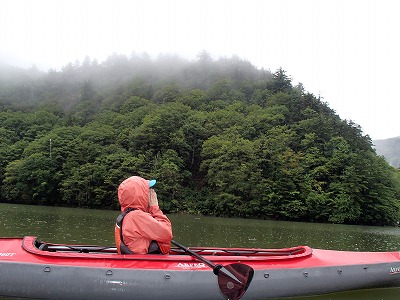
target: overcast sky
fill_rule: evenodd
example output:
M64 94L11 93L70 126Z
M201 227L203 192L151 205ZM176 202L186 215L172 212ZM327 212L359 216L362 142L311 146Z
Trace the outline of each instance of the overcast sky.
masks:
M392 0L172 0L0 0L0 61L23 67L29 67L33 64L46 71L51 68L58 69L70 62L82 61L86 55L101 62L114 52L129 55L133 52L139 53L146 52L155 58L161 53L174 54L192 60L204 49L215 59L236 55L249 61L257 67L274 71L281 67L292 77L294 85L301 81L306 90L322 97L342 118L354 121L373 139L382 139L400 136L399 111L400 32L400 1Z

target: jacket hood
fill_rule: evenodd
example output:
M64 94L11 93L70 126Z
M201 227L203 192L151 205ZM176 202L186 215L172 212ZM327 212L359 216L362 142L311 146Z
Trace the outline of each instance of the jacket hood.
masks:
M121 207L122 212L126 211L128 208L132 208L139 209L143 211L148 212L149 208L148 205L149 197L150 181L142 178L138 176L132 176L123 181L119 186L118 191L118 197Z

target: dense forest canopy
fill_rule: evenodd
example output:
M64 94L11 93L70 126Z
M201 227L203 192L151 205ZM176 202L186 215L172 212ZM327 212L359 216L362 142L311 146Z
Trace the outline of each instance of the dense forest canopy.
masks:
M182 212L210 215L358 224L393 225L400 219L400 181L399 170L392 168L374 150L370 139L357 124L342 119L325 103L304 89L301 84L293 86L291 79L282 68L273 72L256 68L248 61L235 57L213 60L207 52L201 52L195 61L188 61L175 56L160 56L154 60L145 54L127 56L114 54L101 63L86 57L83 62L70 63L61 69L42 72L34 67L26 70L0 65L0 197L2 202L118 209L116 190L122 180L134 174L156 179L160 205L166 212Z

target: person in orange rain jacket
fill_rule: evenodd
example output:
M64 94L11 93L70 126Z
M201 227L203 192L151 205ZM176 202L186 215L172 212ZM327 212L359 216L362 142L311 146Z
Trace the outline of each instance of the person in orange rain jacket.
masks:
M158 201L156 193L151 187L156 183L156 180L147 180L137 176L132 176L123 181L119 186L118 191L118 197L121 207L122 214L118 217L115 229L115 236L118 253L126 254L130 253L139 254L144 254L148 253L155 254L167 254L170 249L170 242L172 239L172 228L170 220L163 214L158 205Z

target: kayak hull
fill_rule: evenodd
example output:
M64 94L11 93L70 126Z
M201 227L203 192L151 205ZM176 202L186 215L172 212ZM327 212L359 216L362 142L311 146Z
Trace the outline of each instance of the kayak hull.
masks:
M35 238L29 237L23 241L19 239L0 239L0 296L48 299L199 299L224 299L219 289L216 278L211 269L192 257L183 254L159 255L119 255L111 253L80 253L68 251L49 252L38 249L35 245ZM249 255L210 255L204 256L215 263L225 265L239 262L254 267L254 277L242 299L263 299L327 293L355 289L400 286L400 252L351 252L314 249L290 256L274 255L259 254Z
M151 270L128 270L114 269L111 274L110 270L101 268L71 267L52 265L43 265L11 263L13 264L1 264L1 280L0 287L2 296L41 299L224 299L211 272L175 271L170 272ZM341 267L342 274L338 274L337 268L330 267L307 269L307 277L302 269L255 271L254 277L250 287L242 299L263 299L328 293L356 289L399 286L394 277L387 276L387 270L391 264L383 264L378 267L374 266L372 272L364 269L364 267ZM267 273L269 277L265 278Z
M154 270L138 270L76 267L52 265L20 264L1 265L1 274L6 273L13 275L5 278L1 277L1 296L47 299L127 299L188 299L189 295L198 295L189 299L223 299L215 282L215 276L206 272L177 271L169 272ZM181 284L189 281L197 282L195 285ZM208 277L214 277L213 283Z

